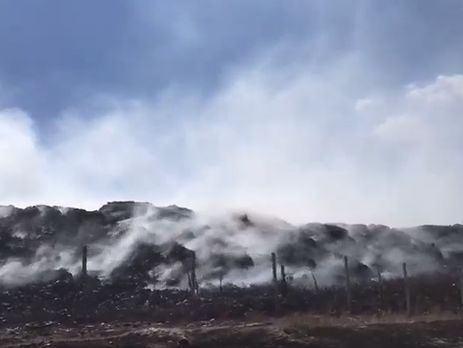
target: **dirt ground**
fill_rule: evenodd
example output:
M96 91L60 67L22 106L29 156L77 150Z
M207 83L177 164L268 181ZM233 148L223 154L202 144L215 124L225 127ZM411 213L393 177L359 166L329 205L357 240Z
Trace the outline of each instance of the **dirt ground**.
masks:
M162 348L179 347L218 348L313 347L353 348L364 347L384 348L397 347L463 347L463 320L454 318L438 320L432 318L411 320L405 319L383 320L379 321L368 319L346 317L334 319L306 316L293 317L254 322L227 322L217 323L213 321L182 325L157 324L136 322L128 323L118 323L78 326L71 327L52 323L39 323L18 327L3 328L0 332L0 347L24 347L33 348L38 347L71 348L83 347L94 348Z

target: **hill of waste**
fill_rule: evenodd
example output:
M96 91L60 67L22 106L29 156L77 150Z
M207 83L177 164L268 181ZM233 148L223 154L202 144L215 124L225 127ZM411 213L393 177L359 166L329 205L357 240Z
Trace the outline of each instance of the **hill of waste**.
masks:
M188 288L187 272L188 262L194 252L196 257L198 282L203 286L217 283L220 276L226 282L237 284L265 283L271 279L270 254L275 251L279 263L286 266L288 275L296 285L313 281L308 275L313 272L322 286L342 282L343 272L343 257L348 255L353 281L368 280L379 272L386 278L401 274L401 263L406 261L411 274L460 268L463 263L463 225L424 226L402 229L379 225L357 225L312 223L296 226L282 220L242 213L210 217L201 216L189 209L175 206L159 207L144 202L111 202L94 211L40 205L23 209L10 206L0 206L0 286L10 287L53 279L63 272L78 275L81 270L81 247L88 245L88 268L90 273L106 280L129 280L160 288Z

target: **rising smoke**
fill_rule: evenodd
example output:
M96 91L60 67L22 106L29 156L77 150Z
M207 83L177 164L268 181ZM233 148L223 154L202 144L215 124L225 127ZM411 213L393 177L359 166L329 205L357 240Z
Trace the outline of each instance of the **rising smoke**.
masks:
M342 282L343 256L349 256L354 281L370 280L379 271L386 277L400 276L401 262L407 262L411 273L439 271L456 266L463 260L463 226L426 226L404 229L396 229L381 225L356 225L311 223L297 226L278 219L251 214L241 213L207 216L174 206L159 208L147 203L115 202L104 206L97 211L41 206L26 208L2 207L0 222L0 283L5 286L13 286L51 278L61 268L77 276L81 270L80 249L82 245L89 245L88 266L90 273L108 281L115 281L131 277L155 287L187 287L186 266L192 251L196 252L199 282L203 286L218 283L219 274L223 274L225 282L241 285L268 282L271 278L270 254L276 251L279 262L286 265L290 277L294 282L307 286L311 281L307 275L314 271L322 287Z

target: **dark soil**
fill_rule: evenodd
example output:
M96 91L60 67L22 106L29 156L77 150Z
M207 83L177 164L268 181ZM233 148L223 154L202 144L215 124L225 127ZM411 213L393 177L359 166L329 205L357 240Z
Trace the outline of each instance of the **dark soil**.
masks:
M32 326L13 329L2 329L0 336L0 347L29 347L78 348L76 347L103 348L115 347L124 348L151 348L186 347L209 348L247 348L300 347L367 348L443 347L463 347L463 320L448 320L444 321L356 326L343 326L311 327L302 323L293 327L292 324L284 325L276 323L229 323L225 324L199 323L182 327L172 327L138 323L120 324L105 324L77 327Z

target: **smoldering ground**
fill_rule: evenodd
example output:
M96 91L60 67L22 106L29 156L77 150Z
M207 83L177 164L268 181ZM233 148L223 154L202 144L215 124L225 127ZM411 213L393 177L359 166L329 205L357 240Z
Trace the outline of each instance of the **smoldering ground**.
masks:
M385 277L400 276L402 262L406 262L411 274L447 270L452 267L458 267L463 259L463 226L424 226L402 229L378 225L356 225L312 223L300 225L293 225L282 220L242 212L211 216L206 216L178 206L156 207L148 203L126 202L111 202L94 212L80 209L40 206L26 208L4 207L0 218L0 281L3 286L9 287L53 278L61 268L77 276L81 270L81 246L88 245L88 268L90 273L108 281L130 278L147 286L159 288L184 288L188 286L186 274L193 250L196 256L198 281L202 286L217 285L221 276L224 282L240 285L264 283L271 279L270 254L275 251L279 263L285 265L291 280L303 286L311 286L312 279L309 275L314 272L321 287L343 282L343 257L348 256L354 281L361 282L375 277L378 271Z

